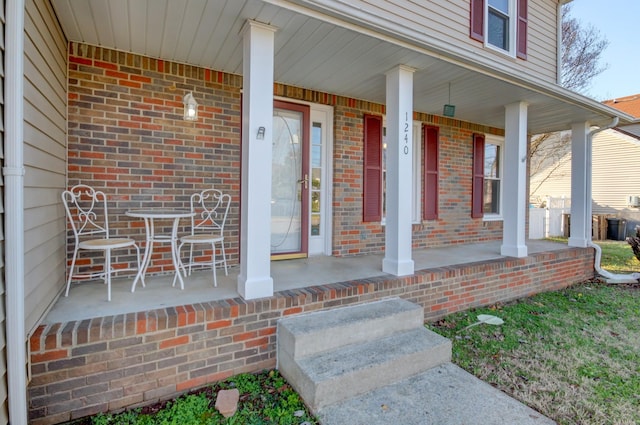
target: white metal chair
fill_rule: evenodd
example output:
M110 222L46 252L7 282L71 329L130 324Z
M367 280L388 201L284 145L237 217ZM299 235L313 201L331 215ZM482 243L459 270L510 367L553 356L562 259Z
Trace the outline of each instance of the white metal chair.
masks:
M140 267L140 251L134 239L128 238L110 238L107 202L106 195L101 191L96 191L91 187L83 184L74 186L68 190L63 191L61 196L69 223L73 232L74 244L74 249L64 297L68 296L71 283L73 279L84 279L103 278L108 287L108 300L111 301L111 276L113 272L111 265L111 250L134 247L137 255L138 271ZM80 250L93 251L104 251L104 265L101 271L97 272L78 273L73 274ZM134 269L126 268L117 271L129 271ZM141 278L142 285L145 286L143 278Z
M188 272L190 276L193 265L211 266L213 276L214 286L217 286L216 271L216 265L223 263L226 275L228 275L227 263L224 242L224 227L229 211L231 198L229 194L225 194L216 189L206 189L201 192L192 194L190 200L191 211L195 213L191 220L191 233L180 238L177 255L180 259L184 274L187 275L184 265L188 266ZM211 261L196 261L193 256L194 245L203 245L205 244L211 245L212 253ZM180 254L182 247L186 244L190 244L189 260L186 264L182 262ZM216 260L216 244L220 244L222 259Z

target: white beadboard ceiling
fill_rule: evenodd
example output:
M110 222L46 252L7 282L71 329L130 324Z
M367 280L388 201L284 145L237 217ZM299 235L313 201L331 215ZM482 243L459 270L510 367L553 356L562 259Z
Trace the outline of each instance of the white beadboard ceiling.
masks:
M400 63L415 68L414 83L414 110L441 115L443 105L449 102L449 82L451 86L451 103L456 105L456 119L504 128L504 105L519 101L529 103L528 124L530 133L567 129L572 122L589 121L598 125L608 123L617 112L593 101L547 85L542 87L509 76L492 77L484 70L458 65L437 55L429 55L424 46L411 49L386 37L373 37L366 31L359 32L353 25L343 25L335 19L315 13L308 17L299 7L289 10L287 1L273 1L283 7L258 0L50 0L68 41L76 41L242 75L242 40L240 31L246 20L251 19L278 27L275 37L275 81L287 84L381 103L385 102L385 72Z

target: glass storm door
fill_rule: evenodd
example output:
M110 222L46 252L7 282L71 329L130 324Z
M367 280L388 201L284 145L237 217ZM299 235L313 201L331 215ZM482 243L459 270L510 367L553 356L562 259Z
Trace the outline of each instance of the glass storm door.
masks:
M309 107L275 100L274 109L273 124L271 214L271 253L273 259L280 259L306 257L308 250L308 204L307 200L309 195L308 155Z

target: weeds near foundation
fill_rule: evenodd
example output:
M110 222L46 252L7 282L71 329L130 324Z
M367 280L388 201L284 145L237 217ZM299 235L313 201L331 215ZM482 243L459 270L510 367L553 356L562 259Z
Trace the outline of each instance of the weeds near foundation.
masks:
M254 374L242 374L177 398L174 400L116 414L101 414L68 424L79 425L211 425L215 424L236 425L265 425L269 424L288 425L308 425L317 424L316 420L309 412L301 399L277 371L273 370ZM231 418L224 418L214 407L218 390L237 388L240 394L240 398L237 412Z

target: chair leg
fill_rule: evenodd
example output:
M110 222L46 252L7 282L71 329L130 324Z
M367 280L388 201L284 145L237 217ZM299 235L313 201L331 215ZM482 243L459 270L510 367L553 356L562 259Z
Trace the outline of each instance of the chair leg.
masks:
M221 244L221 250L223 258L224 267L225 271L225 275L228 276L227 263L226 255L224 245L224 241L222 241Z
M72 280L74 268L75 268L75 264L77 257L78 253L78 249L76 248L75 247L74 251L71 264L69 271L69 276L67 282L65 294L65 297L68 297L68 294L70 289L70 285Z
M189 263L189 269L188 273L189 277L191 275L193 259L193 243L191 243L190 246Z
M215 243L212 243L212 270L213 276L214 286L217 287L216 266L216 254Z
M109 249L105 250L105 278L108 289L108 300L110 303L111 299L111 251L112 250Z

